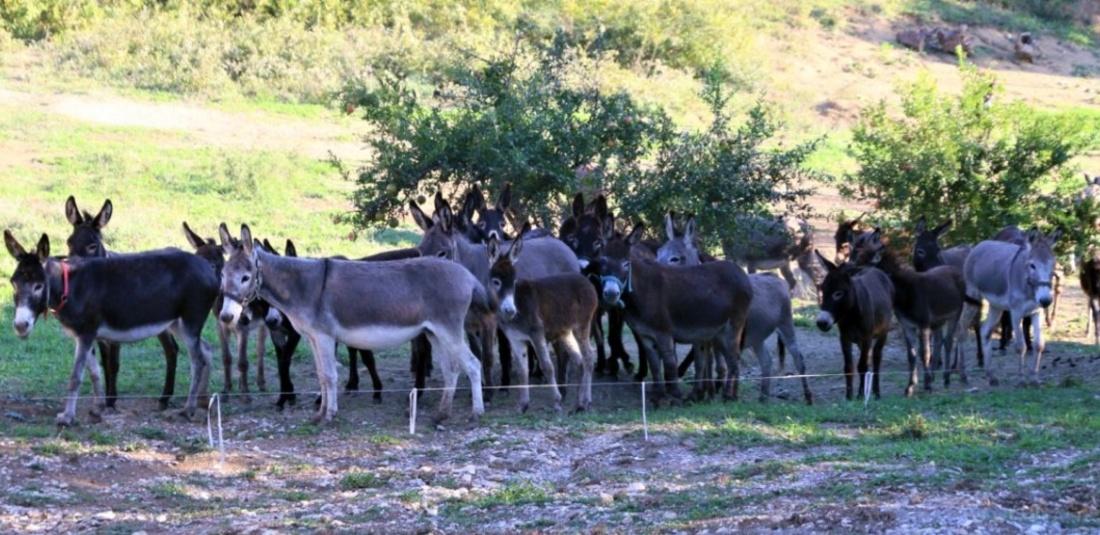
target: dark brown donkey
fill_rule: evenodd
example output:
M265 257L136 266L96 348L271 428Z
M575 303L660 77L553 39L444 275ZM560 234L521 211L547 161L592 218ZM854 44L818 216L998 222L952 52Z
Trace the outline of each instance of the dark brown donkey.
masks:
M626 237L612 239L604 246L599 265L603 301L612 306L623 305L627 324L641 339L656 379L654 402L658 404L665 393L678 400L680 396L675 343L696 344L712 342L716 351L725 358L727 365L723 396L728 399L736 399L738 391L740 351L739 345L753 295L752 286L746 273L737 265L728 261L717 261L694 266L668 266L658 263L648 250L638 247L644 227L639 223ZM761 399L766 400L769 394L769 382L763 381L761 385ZM663 364L663 383L659 379Z
M578 273L561 274L530 280L519 280L514 265L526 240L514 240L506 253L493 236L488 243L491 265L489 290L498 307L499 324L515 349L526 348L529 343L533 346L555 399L554 410L560 413L562 396L557 386L555 366L549 352L548 341L568 356L568 365L582 373L577 396L576 412L590 410L592 398L591 392L595 358L589 339L589 331L596 313L598 300L595 289L586 277ZM529 405L529 395L526 351L516 351L513 358L518 368L521 388L519 406L520 412L526 412Z
M1081 286L1087 298L1089 307L1089 315L1085 326L1086 337L1089 333L1089 323L1091 319L1093 330L1095 345L1100 346L1100 252L1093 250L1090 254L1082 258L1079 275Z
M871 266L860 268L851 263L845 263L839 266L829 261L820 252L814 251L819 261L828 271L822 286L822 298L816 324L821 331L828 332L834 324L839 325L841 350L843 357L847 399L853 399L853 384L854 374L851 344L857 344L860 353L858 365L860 388L862 393L870 356L874 374L871 388L876 399L880 398L879 381L882 352L892 325L894 289L889 277L879 269Z
M852 247L858 236L863 233L862 222L862 218L867 215L865 211L856 218L852 220L841 220L834 234L834 240L835 248L834 261L835 265L840 265L850 260L852 255Z
M914 394L918 383L917 366L918 361L924 371L925 391L931 391L933 372L933 333L938 341L942 335L945 386L949 384L951 371L954 366L951 359L956 327L966 299L965 283L961 270L953 266L944 265L922 272L917 272L904 264L882 239L880 231L876 229L871 235L866 246L858 250L857 264L870 264L879 268L889 276L894 288L893 303L895 314L902 327L906 342L910 376L905 393L908 398Z
M69 256L75 258L103 258L110 255L103 243L102 229L106 227L113 215L113 206L110 199L106 199L98 214L93 217L88 212L80 210L73 196L69 196L65 205L65 215L73 228L67 242ZM121 344L102 340L97 340L104 375L105 389L105 406L112 409L116 407L117 393L117 379L119 371ZM174 392L176 368L179 350L178 345L170 333L165 332L156 336L164 351L166 367L165 380L159 404L161 410L166 409Z

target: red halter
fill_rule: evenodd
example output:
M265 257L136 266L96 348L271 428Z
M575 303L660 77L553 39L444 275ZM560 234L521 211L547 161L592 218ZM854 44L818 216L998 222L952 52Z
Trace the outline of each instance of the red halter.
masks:
M59 305L52 310L55 315L60 312L67 302L69 294L69 284L70 266L64 261L60 263L62 273L63 291L61 296Z

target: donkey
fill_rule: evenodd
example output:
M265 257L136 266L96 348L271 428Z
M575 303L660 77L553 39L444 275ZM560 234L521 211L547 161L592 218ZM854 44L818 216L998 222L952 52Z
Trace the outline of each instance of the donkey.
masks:
M834 240L835 248L834 261L835 265L840 265L850 260L852 256L852 247L858 236L864 232L862 220L867 214L867 212L863 212L856 218L852 220L839 220L837 229L834 234Z
M494 207L488 207L481 189L475 184L465 197L461 211L455 219L455 224L458 231L466 235L469 240L474 243L485 243L489 238L494 236L501 241L511 240L512 236L506 233L504 229L506 223L510 217L511 191L511 183L506 183L503 188ZM473 221L476 214L477 222Z
M761 270L778 269L792 290L796 287L797 281L790 266L791 262L796 262L799 267L812 281L815 277L812 258L813 230L809 223L800 218L770 218L748 215L738 217L737 226L741 231L737 237L732 237L723 243L723 252L728 260L745 266L749 274Z
M610 306L623 305L627 323L641 339L654 374L658 377L663 362L664 377L654 385L656 404L666 394L677 400L681 398L678 381L676 343L698 344L712 342L717 352L726 359L723 395L726 399L736 399L738 391L740 351L739 342L744 331L753 290L747 275L740 267L730 261L716 261L694 266L674 267L660 264L643 248L636 247L641 240L644 225L638 223L627 236L609 241L604 247L599 267L603 300ZM765 378L761 384L761 400L767 400L769 393L770 363L762 359L761 364Z
M1089 322L1091 321L1094 331L1094 340L1096 345L1100 347L1100 256L1094 249L1089 256L1083 257L1079 272L1080 283L1088 301L1089 313L1086 320L1085 335L1089 335Z
M880 398L879 382L882 354L891 326L894 307L894 287L889 277L879 269L871 266L860 268L849 262L837 266L815 250L819 261L828 271L822 286L822 298L816 324L821 331L828 332L834 325L838 325L840 332L840 344L843 357L847 400L853 400L853 385L852 344L857 344L860 353L858 365L859 391L863 392L865 378L870 362L873 372L871 389L876 399Z
M583 193L577 193L573 198L571 215L564 220L560 226L558 236L577 256L582 272L590 273L589 264L599 257L604 243L615 236L615 215L609 210L606 197L602 194L598 195L589 203L585 203ZM623 342L623 327L625 322L621 308L608 307L601 303L599 313L594 323L592 332L596 340L597 355L596 374L617 377L620 364L629 373L633 368ZM603 342L604 334L601 316L605 314L608 316L607 340L610 347L610 359L606 356Z
M49 238L43 233L34 253L28 253L9 231L4 231L6 249L17 261L17 267L11 278L16 309L13 326L19 338L28 338L39 316L50 311L55 315L65 331L75 340L75 355L64 410L56 416L58 425L66 426L74 424L78 393L85 369L90 371L95 399L90 414L93 421L99 421L106 402L99 369L92 357L92 344L99 339L120 343L136 342L170 330L183 341L191 359L191 382L189 394L182 416L189 419L194 413L200 396L205 396L210 372L210 356L201 339L201 331L218 291L217 279L207 263L199 257L177 250L164 250L71 262L49 256Z
M1055 260L1052 248L1062 233L1058 229L1046 236L1035 228L1027 233L1025 242L1021 245L989 239L976 245L967 258L963 271L968 299L962 320L968 322L980 313L980 301L984 298L989 304L989 311L978 342L988 354L989 339L1002 312L1009 311L1020 357L1019 368L1022 374L1028 350L1023 343L1022 318L1032 316L1034 365L1031 371L1031 383L1038 384L1041 358L1044 346L1038 308L1050 306L1053 302L1052 283ZM991 385L998 383L991 366L987 368L987 376ZM960 372L965 374L965 358L960 361Z
M939 266L923 272L915 271L901 262L893 251L887 247L877 228L870 236L868 245L858 251L857 264L868 264L876 266L886 273L894 287L893 308L905 335L909 368L909 382L905 391L906 397L913 397L918 383L917 366L918 360L924 372L925 390L932 391L932 370L933 334L946 330L943 336L944 361L948 360L952 354L952 343L966 296L965 285L960 269L949 265ZM949 385L951 366L944 364L944 386ZM915 355L914 346L918 349Z
M410 201L409 207L414 220L424 232L422 239L416 248L422 256L440 257L450 259L463 266L481 283L488 285L490 265L487 245L472 243L455 229L453 214L441 195L436 193L436 212L429 218L415 201ZM525 253L516 261L517 276L523 280L535 279L556 274L579 272L579 265L576 257L565 244L554 238L536 238L527 240L522 249ZM480 351L486 384L491 384L493 360L493 344L496 339L495 317L482 317L472 330L481 338ZM506 387L510 382L512 348L501 339L501 383Z
M515 264L525 244L524 240L513 240L506 253L494 237L490 237L488 248L492 265L490 273L490 293L494 301L499 303L498 312L502 328L514 348L526 348L529 343L533 346L555 397L554 411L560 413L562 395L557 386L554 361L550 357L547 342L551 341L568 355L568 361L573 368L581 370L581 386L577 395L576 413L591 409L592 395L591 391L595 357L589 341L589 331L596 313L598 300L595 289L587 278L577 273L567 273L530 280L518 280ZM529 405L529 389L527 385L527 356L517 352L514 357L519 369L521 389L519 407L521 413L526 412Z
M753 296L748 313L742 346L751 348L759 360L771 360L764 342L775 332L782 345L789 349L794 359L797 373L802 376L804 398L807 403L812 405L813 396L808 384L803 356L799 348L795 334L791 301L789 289L783 281L769 274L749 274ZM696 243L695 221L693 216L688 217L682 233L677 231L671 213L666 216L666 231L668 239L657 252L657 260L664 264L689 266L703 263L704 257ZM701 355L697 351L696 359ZM709 367L703 364L703 370Z
M113 206L111 200L107 199L100 210L94 217L88 212L79 210L74 196L69 196L65 205L66 218L73 227L67 242L69 256L75 258L102 258L110 255L103 243L102 230L109 222L113 213ZM105 379L106 407L112 409L116 407L117 393L117 381L120 360L119 355L121 345L104 340L97 340ZM158 401L161 410L166 410L174 393L175 378L179 348L175 340L168 332L157 335L164 352L166 367L165 381L161 397Z
M420 258L389 262L361 262L326 259L303 259L277 256L254 246L251 232L246 224L241 227L240 246L234 246L228 230L223 223L219 230L222 244L229 255L222 277L222 291L226 298L219 317L230 324L238 321L244 308L256 299L263 299L280 311L310 344L321 389L322 402L314 421L330 421L336 415L338 398L335 347L337 342L363 349L377 349L399 345L423 333L428 335L434 352L441 355L445 389L435 419L439 423L449 416L460 370L464 371L471 384L473 416L477 420L484 412L480 368L465 339L465 320L471 309L490 310L490 305L485 288L464 268L444 259Z
M940 248L939 240L952 224L952 218L931 229L928 229L926 219L922 216L915 227L916 237L914 244L912 260L914 269L918 272L924 272L939 266L947 265L957 268L960 273L971 248L970 244L961 244L945 249ZM979 367L984 368L985 364L985 356L979 343L976 353ZM980 322L975 321L970 327L974 332L976 339L980 334ZM940 335L941 343L936 346L940 347L944 341Z
M278 313L267 307L261 307L261 301L255 301L243 315L242 320L231 329L221 322L215 322L221 347L224 378L223 392L227 393L233 390L232 365L232 356L229 346L229 334L235 334L237 339L237 361L239 388L246 402L249 398L248 363L247 348L249 335L255 330L257 339L256 353L257 365L257 385L260 391L266 391L266 382L264 361L266 341L268 334L265 315L271 312ZM186 239L195 250L195 254L205 259L220 279L225 262L224 252L214 239L204 238L193 231L187 223L183 221L182 228ZM215 312L222 308L224 297L219 295L212 308Z

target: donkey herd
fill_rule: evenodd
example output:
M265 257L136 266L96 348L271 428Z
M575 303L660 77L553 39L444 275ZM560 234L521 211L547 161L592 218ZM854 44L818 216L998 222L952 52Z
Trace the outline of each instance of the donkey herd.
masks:
M1037 383L1044 344L1039 313L1054 302L1055 244L1061 234L1008 228L982 243L941 249L938 241L952 222L930 229L921 220L909 266L878 229L860 229L858 220L842 223L836 234L837 256L831 261L813 249L812 230L803 220L745 219L752 248L728 247L722 260L701 249L694 217L665 216L664 243L646 238L642 223L626 229L601 194L588 202L578 193L556 234L525 223L516 231L508 185L491 205L477 186L467 193L458 212L437 192L431 216L413 200L408 209L424 235L417 246L357 259L299 257L290 239L281 251L243 225L235 236L223 222L216 239L203 237L185 222L182 227L192 252L173 248L136 253L106 251L102 235L114 212L110 199L94 217L69 197L64 213L72 228L66 256L53 256L45 234L30 251L7 230L4 244L18 263L13 275L15 333L25 339L43 315L52 314L75 343L75 356L59 426L74 424L79 387L86 369L93 383L92 421L116 404L121 345L156 336L164 349L166 374L160 405L165 409L174 393L176 363L181 344L191 361L190 387L182 415L190 419L208 394L212 350L200 337L209 315L214 313L227 390L250 394L248 342L255 335L257 388L267 390L263 356L269 338L275 349L279 382L278 409L296 402L290 360L303 339L312 353L320 388L314 420L330 421L338 411L337 344L347 345L349 357L348 391L359 390L359 362L370 372L376 403L383 390L373 351L411 342L411 371L420 390L433 368L441 371L443 385L436 421L449 417L460 374L468 377L475 421L493 395L517 389L519 410L528 411L530 380L543 380L552 393L553 411L561 412L565 384L577 385L573 411L591 410L593 376L635 372L635 381L651 381L651 399L657 404L683 401L680 378L693 366L690 400L737 399L742 348L753 351L760 367L760 400L771 397L772 357L765 343L776 334L781 371L788 352L800 377L805 403L814 402L794 325L790 292L798 283L789 266L794 262L814 281L821 305L815 324L823 331L838 327L848 399L854 397L853 380L873 369L871 389L877 398L883 349L897 319L908 353L909 381L905 395L932 388L934 370L942 370L945 387L954 375L967 382L967 361L960 347L971 331L977 333L976 357L992 385L998 381L988 358L993 330L1004 319L1013 334L1022 372L1030 351L1029 380ZM1090 298L1090 320L1100 320L1100 258L1083 260L1081 282ZM635 367L622 341L628 331L639 349ZM785 277L754 272L758 269L780 269ZM681 362L677 343L692 348ZM858 368L853 366L853 345L859 352Z

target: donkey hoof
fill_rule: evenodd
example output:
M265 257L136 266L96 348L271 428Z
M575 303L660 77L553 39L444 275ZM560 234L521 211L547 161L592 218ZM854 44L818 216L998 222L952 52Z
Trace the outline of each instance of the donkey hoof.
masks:
M170 408L170 400L166 398L160 398L158 401L158 407L159 411L165 411Z
M559 415L559 416L563 413L563 409L560 403L555 403L552 409L555 415Z
M988 381L989 385L989 386L994 387L999 386L999 380L991 377Z
M103 417L101 408L97 409L89 410L89 419L91 423L97 424L103 422Z
M441 428L442 424L449 418L449 414L443 413L436 413L431 420L433 427Z
M175 416L179 419L185 422L191 422L192 420L194 409L185 409L178 412Z
M377 404L381 404L382 402L382 396L380 392L377 392L372 395L373 403Z
M806 393L804 397L805 401L808 406L812 406L814 402L813 395L810 393Z
M518 410L519 414L526 414L529 408L529 404L527 403L522 403L518 406Z
M467 418L467 422L471 424L476 425L480 424L481 418L481 414L477 413L473 413Z
M67 427L71 427L75 425L75 415L71 415L65 412L57 413L55 420L57 426L62 428Z
M915 387L912 385L908 385L905 391L905 397L910 398L914 397L915 391Z

